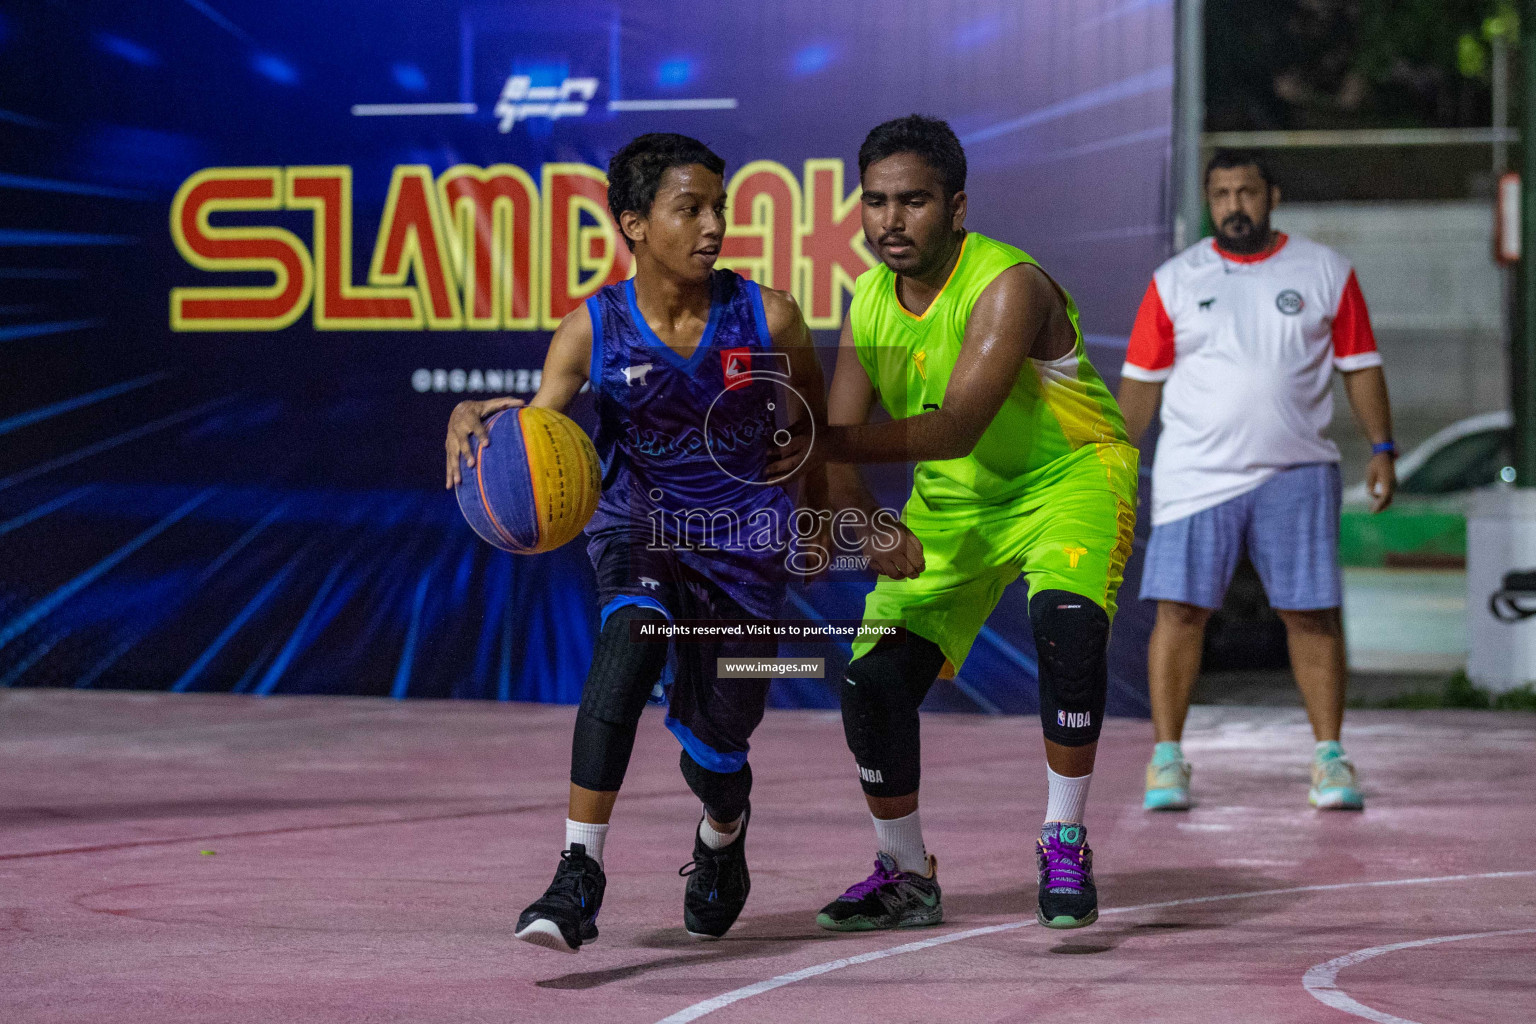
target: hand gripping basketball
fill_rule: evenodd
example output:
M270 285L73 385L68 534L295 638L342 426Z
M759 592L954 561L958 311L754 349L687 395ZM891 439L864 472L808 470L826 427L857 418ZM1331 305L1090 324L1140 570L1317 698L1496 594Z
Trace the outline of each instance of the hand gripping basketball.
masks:
M471 459L461 460L461 481L454 487L461 511L476 533L493 546L517 554L535 554L555 549L579 535L595 511L601 487L598 457L590 438L572 420L555 410L525 406L496 412L485 424L490 443L482 445L478 436L470 436Z

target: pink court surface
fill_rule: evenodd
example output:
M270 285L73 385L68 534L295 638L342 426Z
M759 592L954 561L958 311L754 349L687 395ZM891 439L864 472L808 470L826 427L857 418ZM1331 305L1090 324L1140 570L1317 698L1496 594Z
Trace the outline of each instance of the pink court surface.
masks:
M515 941L512 922L551 878L560 846L572 707L38 691L0 695L0 1020L8 1022L643 1022L974 1021L1533 1022L1536 1012L1536 716L1479 712L1357 712L1345 736L1368 793L1365 813L1319 815L1304 806L1310 737L1298 711L1197 708L1187 740L1200 805L1188 814L1147 815L1138 808L1148 724L1113 720L1105 731L1088 814L1104 914L1090 929L1055 933L1035 925L1032 844L1045 798L1037 721L936 715L925 718L924 822L945 888L946 923L927 930L836 935L815 928L814 911L869 871L873 839L835 713L771 711L755 741L756 797L749 847L755 888L741 920L723 942L695 943L681 929L681 879L699 809L676 773L677 747L649 711L607 847L608 889L597 942L570 956Z

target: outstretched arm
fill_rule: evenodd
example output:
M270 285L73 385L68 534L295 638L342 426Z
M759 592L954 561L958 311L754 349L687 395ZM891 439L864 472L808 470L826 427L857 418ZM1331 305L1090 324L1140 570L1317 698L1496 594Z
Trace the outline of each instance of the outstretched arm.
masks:
M588 379L592 335L590 315L584 304L565 317L553 335L542 372L540 386L530 405L563 411ZM446 488L451 489L462 482L461 464L473 467L474 461L469 439L473 434L483 448L491 443L484 422L495 412L524 405L523 399L502 397L485 400L468 400L457 404L450 417L446 442Z
M838 355L828 405L827 427L818 443L834 428L865 425L876 398L876 391L857 355L853 340L850 318L845 318L840 335ZM869 513L874 512L876 501L864 483L856 465L845 463L827 463L828 480L832 504L835 509L854 509Z
M906 526L889 516L885 533L876 529L878 504L864 482L859 467L853 463L825 463L831 508L837 511L852 510L858 513L855 532L875 572L896 579L915 577L926 567L921 544ZM828 404L828 430L866 424L876 397L876 391L857 355L853 340L850 320L845 318L840 338L838 357Z
M1052 329L1052 314L1062 303L1054 283L1038 267L1020 263L1000 273L979 296L970 315L958 360L952 372L940 408L912 417L879 424L861 423L830 427L823 458L838 462L912 462L958 458L970 454L1015 385L1027 357L1055 359L1069 352L1076 339L1069 327Z
M543 369L539 388L529 405L563 411L587 382L592 371L590 367L593 336L591 318L587 308L584 304L565 316L552 338Z

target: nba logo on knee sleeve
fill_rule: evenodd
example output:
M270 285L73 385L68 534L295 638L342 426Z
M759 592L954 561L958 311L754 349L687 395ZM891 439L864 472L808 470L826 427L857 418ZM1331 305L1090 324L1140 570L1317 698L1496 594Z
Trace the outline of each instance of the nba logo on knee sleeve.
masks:
M877 769L869 769L859 764L858 770L861 780L867 783L884 783L882 773Z
M1058 710L1057 715L1057 721L1059 726L1070 728L1088 728L1091 724L1091 712L1070 713Z

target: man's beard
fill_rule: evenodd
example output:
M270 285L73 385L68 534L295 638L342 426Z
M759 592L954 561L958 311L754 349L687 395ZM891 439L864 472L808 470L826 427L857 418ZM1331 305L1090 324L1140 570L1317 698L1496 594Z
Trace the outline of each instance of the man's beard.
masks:
M1217 236L1222 248L1235 254L1250 255L1259 252L1269 244L1271 237L1270 224L1267 215L1261 224L1255 226L1253 221L1244 213L1236 212L1227 217L1217 229ZM1241 230L1241 234L1235 236L1228 233L1233 229Z

